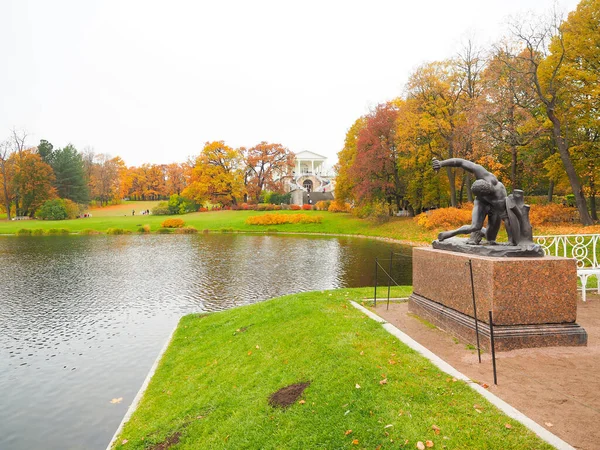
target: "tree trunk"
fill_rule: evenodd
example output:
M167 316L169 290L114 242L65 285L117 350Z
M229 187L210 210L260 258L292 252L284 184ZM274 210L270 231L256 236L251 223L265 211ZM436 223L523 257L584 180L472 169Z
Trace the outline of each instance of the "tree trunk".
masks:
M450 198L452 208L457 206L456 186L455 185L455 174L451 167L446 167L447 174L450 186Z
M517 161L518 157L517 148L515 144L511 144L511 178L512 190L519 189L519 184L517 178Z
M465 185L466 179L464 172L462 177L461 184L461 185L458 197L458 203L461 204L463 203L463 193Z
M11 221L10 199L8 193L8 177L6 171L6 162L1 160L0 165L0 169L2 170L3 182L3 192L5 208L6 208L7 220Z
M469 172L465 172L466 180L466 184L467 198L468 202L472 203L473 201L473 196L471 188L472 183L471 182L471 175Z
M596 198L595 183L593 178L592 178L589 183L590 189L590 208L591 216L592 220L597 221L598 219L596 202Z
M555 182L551 180L549 184L548 191L548 202L551 203L552 203L553 197L554 183Z
M592 225L593 222L587 209L586 201L582 189L581 184L579 180L570 157L568 146L561 134L561 126L560 121L556 115L555 115L552 107L547 105L546 108L547 114L553 125L553 133L565 171L566 171L575 199L581 222L584 226Z

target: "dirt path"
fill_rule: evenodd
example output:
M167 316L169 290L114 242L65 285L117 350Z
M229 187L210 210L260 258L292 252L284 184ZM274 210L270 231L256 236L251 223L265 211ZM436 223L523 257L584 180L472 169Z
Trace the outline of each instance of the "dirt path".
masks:
M558 347L516 350L497 354L498 385L494 387L491 354L482 354L482 364L478 363L476 351L470 350L465 342L458 342L450 335L436 328L432 328L408 313L408 303L391 304L388 311L384 302L374 311L473 380L489 385L489 390L573 446L580 449L593 450L600 448L600 296L589 293L586 304L579 300L577 322L588 332L588 347Z

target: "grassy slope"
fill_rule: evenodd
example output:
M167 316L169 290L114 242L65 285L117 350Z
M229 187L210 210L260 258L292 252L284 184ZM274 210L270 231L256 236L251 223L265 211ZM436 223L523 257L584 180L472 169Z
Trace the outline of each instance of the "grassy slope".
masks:
M353 234L388 237L402 240L420 242L429 242L435 236L435 232L423 230L410 218L394 218L389 222L381 225L346 214L337 214L319 211L301 211L306 214L323 216L322 224L292 224L261 226L249 225L244 222L249 216L273 213L275 212L241 211L214 211L216 212L194 213L178 216L184 220L187 225L192 226L200 230L210 230L215 231L228 230L250 232L278 231L320 233ZM135 232L141 225L148 224L153 231L159 228L162 221L171 216L145 216L139 215L131 216L131 206L122 212L128 211L128 216L121 215L121 209L116 215L108 216L101 216L98 212L92 211L93 218L57 221L42 221L34 220L24 221L0 222L0 234L15 234L20 228L37 229L65 228L75 233L85 229L92 229L105 232L108 228L121 228ZM298 211L276 211L282 214L296 214Z
M503 415L462 382L455 382L424 359L384 331L381 326L354 309L347 301L372 295L370 288L298 294L210 315L191 315L183 318L137 410L117 440L116 448L141 449L162 442L178 433L180 449L295 448L395 448L416 448L416 442L431 440L436 448L536 449L551 448L519 424ZM284 386L303 381L312 381L302 398L306 403L295 403L286 410L270 407L268 401L269 395ZM406 289L392 293L398 296L406 295ZM436 435L433 424L442 431Z

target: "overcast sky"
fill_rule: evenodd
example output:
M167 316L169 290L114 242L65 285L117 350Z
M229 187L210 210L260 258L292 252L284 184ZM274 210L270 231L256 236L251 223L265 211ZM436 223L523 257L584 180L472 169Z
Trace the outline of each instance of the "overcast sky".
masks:
M280 143L295 152L306 150L327 156L331 166L343 144L346 131L356 119L377 104L401 95L410 72L423 63L453 57L469 35L484 48L505 34L507 17L551 10L553 0L291 1L146 1L48 1L0 0L0 139L6 138L13 127L28 130L30 146L45 138L59 148L71 142L80 150L90 145L97 152L122 157L127 164L183 162L188 156L198 154L206 141L221 140L234 147L250 147L263 140ZM565 13L576 8L577 0L562 0L557 4Z

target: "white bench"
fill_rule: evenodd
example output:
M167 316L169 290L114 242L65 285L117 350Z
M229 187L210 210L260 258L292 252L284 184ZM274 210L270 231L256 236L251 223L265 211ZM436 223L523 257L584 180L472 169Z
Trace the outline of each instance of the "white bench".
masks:
M600 295L600 234L591 234L587 235L566 235L544 236L535 236L533 241L543 247L546 255L573 258L577 261L577 274L581 280L582 288L582 299L586 302L587 279L594 274L597 278L597 291Z

